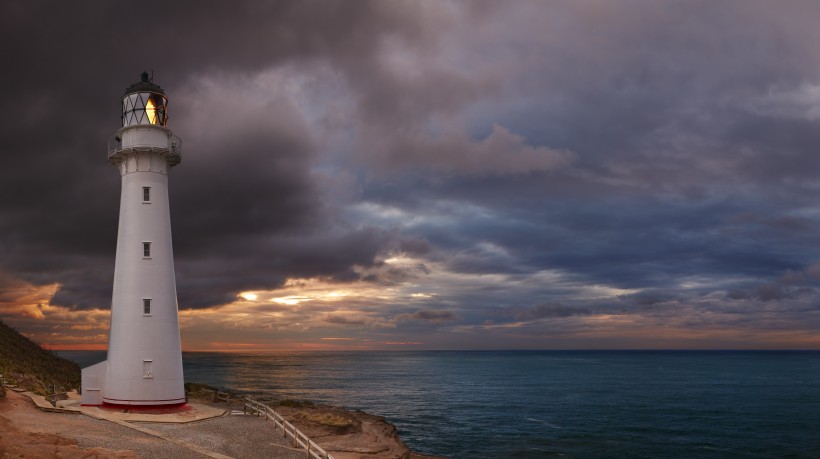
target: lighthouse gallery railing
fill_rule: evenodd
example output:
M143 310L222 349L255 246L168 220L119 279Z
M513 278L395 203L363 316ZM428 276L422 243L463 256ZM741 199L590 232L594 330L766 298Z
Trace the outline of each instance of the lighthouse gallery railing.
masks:
M169 157L173 160L171 161L172 165L178 164L182 151L182 140L178 137L169 133L167 148ZM122 139L117 135L113 135L108 139L107 150L107 159L110 160L125 149L122 146Z

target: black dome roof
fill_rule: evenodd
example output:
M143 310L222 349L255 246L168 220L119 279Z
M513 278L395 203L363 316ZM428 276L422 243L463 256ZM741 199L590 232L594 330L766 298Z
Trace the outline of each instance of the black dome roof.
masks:
M164 90L160 86L155 84L149 80L149 76L147 72L143 72L141 75L141 81L133 84L126 89L125 93L126 95L131 93L140 92L152 92L162 94L164 95Z

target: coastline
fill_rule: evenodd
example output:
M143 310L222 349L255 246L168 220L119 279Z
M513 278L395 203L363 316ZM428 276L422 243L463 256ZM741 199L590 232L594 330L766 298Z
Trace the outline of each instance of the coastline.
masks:
M139 422L129 426L126 422L109 422L81 414L49 413L39 410L30 397L8 390L6 397L0 400L0 456L33 458L68 457L128 458L141 457L167 457L177 459L210 457L221 458L266 457L277 458L304 457L305 450L290 448L285 440L278 445L272 442L279 439L269 423L252 416L241 416L241 405L209 404L226 410L224 415L214 419L175 425ZM395 427L383 418L358 411L352 412L341 408L309 404L302 407L284 407L282 414L337 459L441 459L441 456L428 456L411 452L398 437ZM327 424L326 419L347 421L342 429ZM184 447L187 442L203 447L194 449Z

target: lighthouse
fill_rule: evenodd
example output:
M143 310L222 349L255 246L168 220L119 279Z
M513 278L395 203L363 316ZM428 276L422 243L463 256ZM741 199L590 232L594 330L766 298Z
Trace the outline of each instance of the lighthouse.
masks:
M171 168L181 161L181 142L168 127L168 99L163 89L152 81L147 73L142 73L140 81L128 87L122 99L121 127L110 141L107 156L109 162L117 168L121 176L121 195L107 360L82 370L82 403L88 405L112 404L117 405L164 406L184 403L185 399L168 193L168 175Z

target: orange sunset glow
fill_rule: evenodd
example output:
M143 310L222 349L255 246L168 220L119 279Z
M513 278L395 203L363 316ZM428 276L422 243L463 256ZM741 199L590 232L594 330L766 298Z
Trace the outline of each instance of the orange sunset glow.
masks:
M185 351L255 352L285 350L356 350L409 348L413 349L446 347L453 344L436 336L443 332L457 336L479 348L483 336L495 336L513 345L525 345L544 341L543 329L548 326L550 342L556 347L591 348L614 346L621 348L643 348L649 343L652 348L710 348L721 345L742 348L820 348L820 338L809 328L787 332L750 327L742 328L721 326L733 317L714 314L699 319L712 323L709 327L691 329L689 320L659 315L617 314L591 314L550 319L549 323L522 317L517 321L498 323L490 321L474 325L459 324L457 317L419 314L425 302L439 295L436 285L419 282L392 288L370 283L340 283L310 278L290 279L279 289L241 292L233 302L204 310L180 309L180 321ZM104 309L78 310L48 304L59 286L37 287L20 282L14 292L16 297L2 305L6 314L4 320L18 329L31 330L25 334L50 349L106 350L109 311ZM420 323L435 331L401 333L401 328ZM408 312L394 313L392 308L404 306ZM752 335L756 345L746 344Z
M105 34L50 37L43 30L11 53L24 65L11 72L3 137L0 205L0 319L52 349L104 349L106 345L116 281L143 282L115 267L121 216L148 228L167 198L169 229L153 245L164 252L163 292L176 292L184 350L377 349L762 349L819 349L820 260L818 175L820 79L812 63L818 60L812 8L684 3L638 10L617 2L498 3L472 8L466 3L430 2L360 4L362 14L340 6L320 18L302 1L288 7L218 8L219 14L243 24L239 34L207 34L226 25L197 8L205 27L171 36L173 28L140 35L152 58L124 53L114 25L114 4L82 18L104 17ZM174 151L137 165L167 178L167 185L134 184L140 200L120 213L123 184L135 163L122 160L125 143L144 151L149 136L121 136L133 121L142 128ZM145 296L137 307L174 303ZM321 18L354 17L349 28ZM10 12L5 30L23 27ZM142 233L133 244L152 247ZM166 159L168 170L152 169Z

